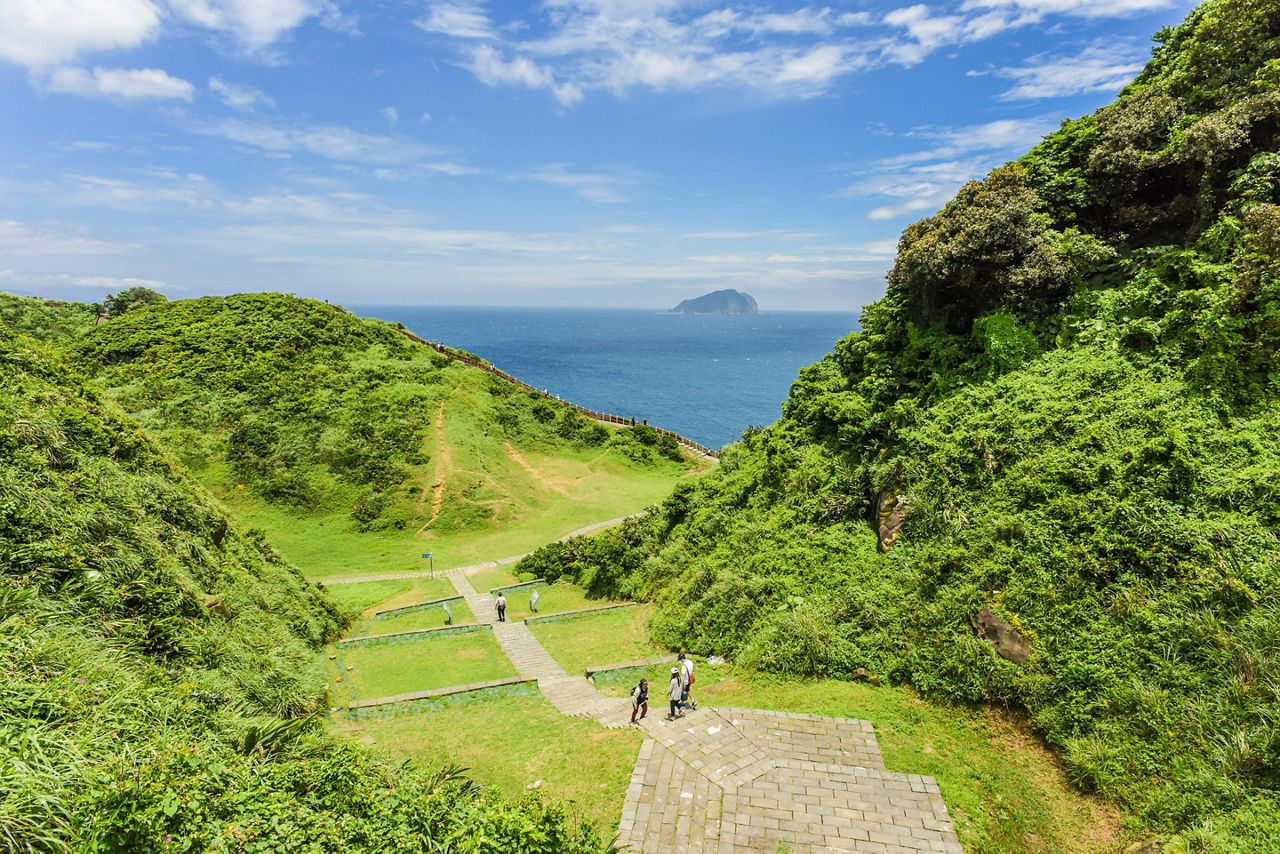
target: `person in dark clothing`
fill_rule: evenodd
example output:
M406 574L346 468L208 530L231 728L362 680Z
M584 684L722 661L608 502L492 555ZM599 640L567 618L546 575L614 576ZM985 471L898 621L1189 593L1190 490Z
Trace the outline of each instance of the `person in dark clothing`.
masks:
M639 712L639 718L642 719L647 715L648 707L648 684L647 679L641 679L638 685L632 690L633 708L631 715L631 723L635 723L637 719L637 712Z

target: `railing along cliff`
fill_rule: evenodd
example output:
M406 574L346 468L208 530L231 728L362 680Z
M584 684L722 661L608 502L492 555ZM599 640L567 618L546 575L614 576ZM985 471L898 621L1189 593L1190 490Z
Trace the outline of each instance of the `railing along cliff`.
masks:
M535 393L547 400L572 407L591 419L606 423L627 426L636 426L638 422L647 425L647 419L639 422L634 417L626 418L608 413L599 412L559 398L541 389L535 387L503 371L484 361L439 343L429 341L420 337L406 329L396 327L404 335L414 341L430 347L465 364L484 370ZM677 433L657 427L652 428L661 435L673 437L679 445L707 457L719 459L720 452L697 443Z

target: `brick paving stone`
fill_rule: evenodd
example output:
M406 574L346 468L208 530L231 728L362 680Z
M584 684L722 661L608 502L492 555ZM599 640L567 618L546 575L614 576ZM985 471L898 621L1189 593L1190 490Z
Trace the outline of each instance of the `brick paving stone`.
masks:
M961 848L934 779L886 771L871 725L864 721L736 708L699 710L675 722L647 721L645 746L640 750L619 829L619 843L631 851L658 852L693 850L724 852L771 851L781 844L799 851L881 851L890 854L916 854L921 851L958 852ZM691 773L722 793L715 811L698 794L678 802L671 796L672 788L688 787ZM684 837L682 827L696 828L703 821L703 843ZM653 809L661 803L661 822L676 825L672 831L656 825ZM709 826L718 821L719 833L713 846Z

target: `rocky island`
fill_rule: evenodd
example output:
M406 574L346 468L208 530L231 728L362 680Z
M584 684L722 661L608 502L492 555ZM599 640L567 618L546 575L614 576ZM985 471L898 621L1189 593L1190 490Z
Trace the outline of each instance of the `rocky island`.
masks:
M755 301L750 295L731 289L725 289L712 292L697 298L684 300L673 309L672 313L687 314L752 315L759 315L759 310Z

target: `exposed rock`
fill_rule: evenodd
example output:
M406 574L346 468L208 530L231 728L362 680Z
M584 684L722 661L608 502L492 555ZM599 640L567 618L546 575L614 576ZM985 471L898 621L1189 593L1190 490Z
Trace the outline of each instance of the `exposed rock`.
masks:
M902 529L909 507L904 497L898 495L890 490L881 493L877 502L878 542L878 550L882 553L888 552L896 541Z
M851 678L856 681L860 680L864 680L873 686L879 686L881 682L880 678L864 667L858 667L851 672Z
M228 531L229 527L227 520L223 517L215 527L211 536L214 547L220 547Z
M1161 850L1160 837L1151 837L1132 844L1124 849L1124 854L1158 854Z
M206 594L204 598L204 606L210 613L222 616L225 620L230 621L233 617L232 613L226 604L216 594Z
M989 608L983 608L978 614L974 622L975 627L980 636L994 644L997 652L1002 658L1018 664L1024 664L1028 659L1031 647L1028 640L1010 625L1001 619Z

